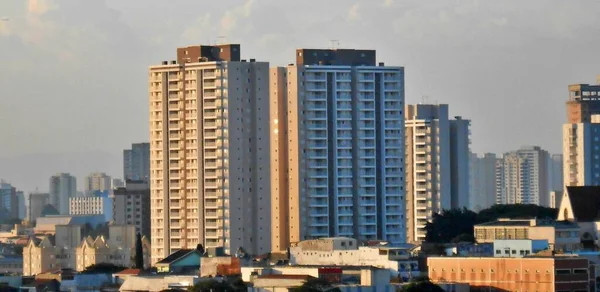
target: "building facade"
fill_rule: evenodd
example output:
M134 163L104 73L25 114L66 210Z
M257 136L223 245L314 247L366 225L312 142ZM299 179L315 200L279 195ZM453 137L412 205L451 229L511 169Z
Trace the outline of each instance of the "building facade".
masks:
M551 206L550 199L548 168L549 157L548 152L536 146L528 146L515 151L505 153L497 165L497 194L496 203L501 204L534 204L547 207Z
M85 178L85 191L86 195L90 195L96 191L110 191L112 188L112 178L104 173L95 172L90 174L89 176Z
M114 190L113 205L113 219L115 224L128 225L134 225L136 228L136 232L140 233L144 236L150 237L151 232L150 227L151 218L150 217L150 190L148 184L143 181L127 181L126 187L120 188Z
M567 291L595 291L595 272L588 259L569 256L557 256L555 257L534 257L512 258L489 257L485 258L475 257L428 257L427 262L429 279L434 283L469 283L472 291L546 291L550 292Z
M108 192L97 192L96 196L84 197L76 197L70 199L69 212L70 215L102 215L105 217L105 221L108 222L113 220L113 198L108 196Z
M27 218L29 222L33 222L42 215L42 211L45 205L49 204L50 199L50 195L47 193L30 193L28 197L27 214Z
M53 205L57 210L60 214L65 215L69 213L69 199L76 197L77 187L76 178L67 173L60 173L51 177L49 181L50 187L50 199L49 203Z
M271 176L272 250L284 252L291 243L306 239L334 236L341 236L359 239L382 239L396 244L405 242L404 209L404 120L403 116L404 94L404 68L376 64L374 50L331 50L297 49L296 54L296 64L285 67L272 68L270 74L270 120Z
M469 207L470 210L479 211L490 207L496 203L496 163L497 159L495 154L491 153L485 153L482 157L472 152L469 164L470 162L470 167L469 176L470 174Z
M406 207L407 241L412 242L419 242L425 239L425 225L433 219L433 214L438 213L445 209L468 207L469 181L469 156L470 152L469 127L470 122L459 117L453 120L448 118L448 105L416 104L418 105L407 105L405 110L406 124L405 140L406 144Z
M240 59L240 45L222 45L218 46L196 46L177 49L177 60L149 67L150 135L150 163L152 261L156 262L177 250L185 248L195 248L198 243L208 247L224 247L228 253L241 247L253 254L261 254L270 251L270 189L269 176L270 170L269 147L269 120L265 113L269 112L269 64L251 59L247 62Z
M124 177L125 181L130 180L140 181L140 180L148 182L150 177L150 143L133 143L131 149L125 149L123 152L123 157Z
M0 207L4 210L2 215L0 216L9 219L18 218L18 202L17 191L15 187L10 184L0 180Z

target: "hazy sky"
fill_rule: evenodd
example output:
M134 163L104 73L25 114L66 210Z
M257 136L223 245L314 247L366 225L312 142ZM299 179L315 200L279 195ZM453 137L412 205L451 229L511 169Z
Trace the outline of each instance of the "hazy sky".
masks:
M567 96L567 85L573 83L593 83L600 71L600 0L497 0L306 0L302 1L264 0L232 1L168 0L0 0L0 177L26 185L21 187L29 191L34 185L47 190L47 177L55 171L73 172L80 176L89 171L98 170L121 177L120 151L132 143L148 140L147 66L174 58L176 46L222 42L241 43L243 57L269 61L274 65L284 65L294 60L294 49L301 47L323 48L332 46L330 40L339 40L339 48L377 49L379 61L406 67L406 103L417 103L426 95L429 102L449 103L451 115L459 115L472 120L472 147L475 152L504 152L525 145L539 145L554 153L561 152L561 125L565 119L564 102Z

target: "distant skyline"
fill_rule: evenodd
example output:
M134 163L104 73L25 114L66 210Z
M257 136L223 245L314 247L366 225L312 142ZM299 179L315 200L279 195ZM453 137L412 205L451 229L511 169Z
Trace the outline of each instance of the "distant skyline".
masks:
M147 68L174 54L175 47L220 42L241 44L243 57L272 62L272 66L294 62L294 50L299 47L322 48L330 47L376 49L379 62L406 67L406 103L448 103L453 117L458 114L472 121L472 150L477 153L490 152L499 154L528 145L537 145L552 153L562 153L561 125L566 121L565 105L568 95L567 85L577 83L594 83L600 71L600 39L594 37L600 34L600 1L586 0L574 2L556 0L506 1L459 0L455 1L379 0L282 1L278 0L218 1L208 6L200 1L116 0L81 1L77 0L30 0L26 1L0 1L0 96L4 102L0 110L0 177L27 191L48 189L48 178L56 172L68 172L80 179L91 172L100 171L116 177L122 177L122 151L134 143L148 141Z

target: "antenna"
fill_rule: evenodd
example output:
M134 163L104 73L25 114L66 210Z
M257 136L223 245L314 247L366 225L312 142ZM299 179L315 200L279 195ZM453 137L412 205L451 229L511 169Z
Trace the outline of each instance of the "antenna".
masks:
M339 46L340 45L340 41L338 40L332 39L334 40L330 40L331 44L331 48L332 50L336 50Z
M430 96L423 95L421 99L421 104L427 104L429 97Z

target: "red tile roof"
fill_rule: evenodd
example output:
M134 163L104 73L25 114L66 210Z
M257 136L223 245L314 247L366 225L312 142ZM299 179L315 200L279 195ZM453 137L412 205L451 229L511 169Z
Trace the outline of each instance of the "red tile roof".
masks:
M313 277L309 275L293 275L274 274L270 275L263 275L258 277L258 278L263 279L293 279L304 280L308 280L315 277Z
M137 275L142 271L139 269L126 269L120 272L116 273L116 275Z

